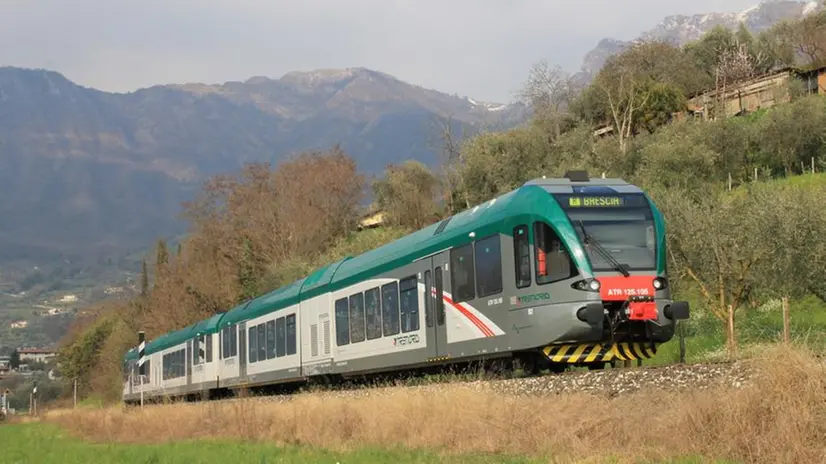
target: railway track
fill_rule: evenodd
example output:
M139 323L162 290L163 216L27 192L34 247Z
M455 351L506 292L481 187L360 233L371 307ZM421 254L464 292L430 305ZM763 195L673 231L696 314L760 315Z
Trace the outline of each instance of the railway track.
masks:
M748 384L753 374L750 368L743 363L736 361L659 366L607 369L599 371L572 371L514 378L463 379L450 376L446 381L427 380L421 383L407 381L376 383L345 383L331 387L298 388L282 392L255 392L248 395L262 401L287 402L301 394L311 394L321 396L341 396L355 398L388 393L399 388L405 388L437 392L451 385L456 385L481 391L485 390L506 395L553 395L575 393L585 393L612 398L645 389L658 389L670 391L699 390L720 386L740 388ZM241 399L236 396L220 398L226 402Z

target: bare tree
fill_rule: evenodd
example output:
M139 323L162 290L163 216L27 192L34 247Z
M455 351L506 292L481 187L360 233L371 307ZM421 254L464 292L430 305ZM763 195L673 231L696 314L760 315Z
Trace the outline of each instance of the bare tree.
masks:
M527 82L519 94L520 99L525 103L533 107L535 116L540 120L546 121L552 125L556 137L560 137L562 120L566 113L570 103L577 93L579 89L573 77L558 66L551 67L544 59L532 66Z
M449 215L469 207L469 203L466 192L460 191L463 184L461 165L462 161L461 147L465 136L464 125L460 125L458 135L454 130L454 121L449 117L437 117L432 121L435 138L429 144L439 152L442 171L441 181L444 187L443 191L445 204L445 213Z
M633 70L625 65L621 65L615 80L611 81L604 79L597 82L599 89L604 93L609 105L611 117L617 130L620 152L623 154L627 153L628 141L632 136L633 123L640 109L645 106L650 97L650 93L639 77L634 74Z
M729 86L735 86L744 81L755 77L758 63L765 59L762 51L756 55L751 53L746 44L742 44L736 37L733 44L718 50L719 59L715 67L715 116L727 117L726 109L727 93Z

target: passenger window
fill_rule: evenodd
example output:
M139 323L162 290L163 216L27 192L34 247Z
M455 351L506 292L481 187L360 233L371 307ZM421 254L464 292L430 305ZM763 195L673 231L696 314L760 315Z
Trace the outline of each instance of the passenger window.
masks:
M238 342L237 338L238 334L238 328L236 324L234 324L229 327L230 343L230 357L234 357L238 355Z
M265 325L266 324L262 323L257 326L258 348L258 360L263 361L267 359L266 346L266 338Z
M445 311L443 295L443 276L442 267L440 266L435 268L434 275L434 280L436 292L436 307L437 325L441 326L445 324Z
M340 346L349 344L349 318L348 301L346 297L335 301L335 313L336 337L337 345Z
M381 315L380 292L378 287L365 291L365 310L367 326L367 339L370 340L382 337L382 320Z
M257 344L257 332L255 327L250 327L248 330L248 362L253 363L257 362L258 355Z
M526 225L520 225L514 229L513 233L514 251L514 258L516 277L516 288L524 288L530 286L532 278L531 274L530 253L530 249L528 233L528 229Z
M564 245L555 232L550 226L542 222L535 222L534 229L536 256L536 277L537 283L541 285L559 281L573 277L577 274L568 252Z
M286 316L286 355L292 355L296 353L296 317L294 313L290 315Z
M451 286L453 294L453 301L457 303L474 299L475 295L474 260L472 243L458 248L455 248L450 251L451 277Z
M365 340L365 324L364 297L362 292L354 295L350 296L349 302L350 306L350 331L351 343L361 342Z
M277 357L281 357L285 356L286 352L286 334L285 319L282 317L276 321L276 353Z
M426 327L433 327L434 319L433 309L434 307L434 296L432 288L432 284L431 271L427 269L424 274L425 294L425 307L426 315L425 313L426 323Z
M228 349L229 343L226 328L220 330L220 347L221 359L228 358Z
M419 330L419 302L418 283L416 275L399 281L401 332L404 333Z
M267 359L272 359L276 357L276 321L272 320L266 322L266 355Z
M474 246L476 273L477 296L481 298L496 294L501 293L503 289L502 274L500 237L498 234L477 241Z
M395 281L381 287L382 303L382 311L383 333L384 336L399 334L399 312L398 285Z
M206 339L206 360L207 364L212 362L213 348L213 335L211 334L207 334Z
M192 364L193 366L198 365L199 357L199 353L200 349L199 340L200 337L195 337L192 341L192 349L191 353L192 359Z

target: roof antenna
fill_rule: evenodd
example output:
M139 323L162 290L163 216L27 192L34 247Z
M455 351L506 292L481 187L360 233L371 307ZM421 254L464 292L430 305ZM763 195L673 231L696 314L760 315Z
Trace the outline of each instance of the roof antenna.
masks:
M602 179L605 179L606 177L606 173L604 172L602 172Z

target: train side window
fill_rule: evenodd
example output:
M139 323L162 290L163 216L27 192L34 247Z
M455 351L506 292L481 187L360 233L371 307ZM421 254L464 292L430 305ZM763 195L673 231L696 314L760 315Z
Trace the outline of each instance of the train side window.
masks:
M514 254L516 285L517 288L524 288L530 286L532 280L531 271L530 248L528 232L528 227L525 225L520 225L515 228L513 232Z
M206 350L205 348L206 356L206 363L210 363L212 362L213 350L213 335L211 334L207 334L206 337Z
M296 318L295 314L293 314L286 316L286 323L285 321L286 328L286 355L292 355L296 353Z
M432 284L431 271L427 269L424 274L425 295L424 299L425 303L425 311L426 327L433 327L434 321L434 316L433 312L434 304L432 290Z
M257 342L258 340L256 327L253 326L248 329L248 335L247 339L248 347L248 363L253 363L257 362L258 358L258 351Z
M276 353L277 357L281 357L285 356L286 352L286 334L285 317L280 317L282 318L278 318L275 324L276 338Z
M220 359L224 359L224 358L228 357L228 339L225 327L219 331L219 349Z
M479 298L501 293L503 289L501 257L501 247L500 236L497 234L477 241L474 246L476 277L476 291Z
M367 326L367 339L370 340L382 337L382 323L381 312L380 291L378 287L367 290L365 293L365 310Z
M263 361L267 359L266 344L266 336L265 325L266 324L262 323L257 326L258 346L258 360Z
M572 277L576 275L576 269L565 246L553 229L544 222L535 222L534 229L536 256L536 276L537 284L541 285L559 281Z
M382 308L383 336L395 335L399 333L399 307L398 286L398 282L392 282L381 287Z
M335 301L335 313L336 339L337 345L340 346L349 344L349 311L347 298L343 298Z
M237 341L238 328L236 324L233 324L227 327L227 332L229 341L228 344L228 357L234 357L238 355L238 339Z
M474 264L473 248L472 243L464 246L452 249L450 252L450 263L451 287L453 294L453 301L457 303L474 299L475 297L475 287Z
M437 325L442 327L445 323L445 309L443 295L443 288L444 284L442 267L440 266L435 268L434 275L434 280L436 292L436 307Z
M271 320L266 322L266 359L272 359L276 357L276 320Z
M404 279L399 282L401 332L404 333L419 330L419 297L417 276L416 275Z
M358 293L349 297L350 311L350 333L351 343L357 343L365 340L365 321L364 300L364 296L362 293Z
M200 339L201 338L196 336L192 340L192 350L191 354L192 360L192 365L194 366L199 364Z

